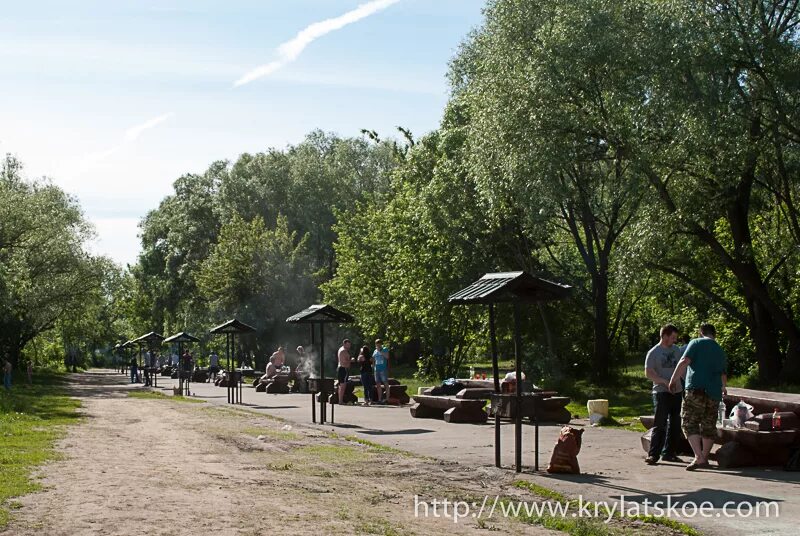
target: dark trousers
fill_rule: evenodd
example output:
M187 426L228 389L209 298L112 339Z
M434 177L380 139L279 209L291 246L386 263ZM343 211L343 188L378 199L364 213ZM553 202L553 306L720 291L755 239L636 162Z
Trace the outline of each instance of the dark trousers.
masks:
M682 393L674 394L666 392L662 393L655 393L653 397L655 409L655 415L650 447L648 455L657 459L661 457L662 449L665 455L676 455L679 442L682 436L681 427L681 417Z
M361 372L361 378L362 384L364 391L364 395L365 401L373 402L372 398L373 390L375 386L375 380L374 376L372 372Z

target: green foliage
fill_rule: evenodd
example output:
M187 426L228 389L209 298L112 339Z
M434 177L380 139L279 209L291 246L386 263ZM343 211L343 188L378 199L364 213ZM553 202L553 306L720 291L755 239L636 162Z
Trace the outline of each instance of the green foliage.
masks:
M287 219L279 214L275 229L268 229L260 215L248 223L236 214L231 220L223 225L220 231L219 239L202 265L197 275L197 283L200 294L220 320L227 317L236 316L262 330L269 326L266 332L269 336L284 323L286 317L308 305L315 298L315 290L309 270L311 265L307 247L307 236L298 239L297 232L290 232Z
M325 299L355 312L359 329L369 339L378 335L401 343L419 339L422 344L421 374L439 379L454 376L476 340L484 313L469 308L449 306L446 297L485 271L490 256L484 253L489 230L474 183L463 171L460 160L461 142L457 124L452 131L431 134L416 143L394 173L391 193L383 203L362 204L352 214L343 214L335 227L338 237L335 247L338 265L335 277L322 286Z
M62 345L61 354L73 351L78 339L84 340L97 330L97 323L102 321L102 308L106 303L107 294L103 284L107 275L115 269L108 260L90 256L84 249L84 244L92 235L92 229L85 220L76 201L60 189L46 181L29 181L22 178L21 165L8 155L0 170L0 353L8 354L13 364L21 366L23 349L38 336L52 337L56 333Z

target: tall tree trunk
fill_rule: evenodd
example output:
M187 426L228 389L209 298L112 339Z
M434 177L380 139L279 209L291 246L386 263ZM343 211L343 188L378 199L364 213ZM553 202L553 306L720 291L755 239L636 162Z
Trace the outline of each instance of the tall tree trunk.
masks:
M610 367L610 342L608 334L609 321L608 292L608 283L607 274L600 272L592 275L592 285L594 320L593 368L596 377L601 380L605 380L609 377Z
M776 331L772 319L759 301L747 299L752 321L749 326L755 347L756 357L759 369L758 376L760 381L769 384L777 383L780 376L780 350Z

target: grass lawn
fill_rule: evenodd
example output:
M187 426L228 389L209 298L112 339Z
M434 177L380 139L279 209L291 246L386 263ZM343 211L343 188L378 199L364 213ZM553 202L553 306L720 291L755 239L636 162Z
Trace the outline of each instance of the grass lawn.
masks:
M744 375L728 378L727 386L732 387L743 388L775 392L800 394L800 385L796 384L765 385L759 381L756 376Z
M81 403L66 396L64 388L65 376L54 374L42 373L35 375L33 385L29 386L15 381L10 392L0 389L0 529L8 523L10 510L19 506L12 498L38 490L41 486L31 479L32 469L56 457L53 443L64 434L64 426L78 422L79 416L76 411ZM20 375L14 380L22 380Z
M626 371L620 371L614 384L599 386L585 380L580 380L569 382L563 382L559 385L553 386L560 394L571 397L571 402L566 408L574 415L578 415L583 418L588 417L586 402L591 399L607 399L609 403L609 418L603 421L602 426L617 426L639 432L647 431L637 419L640 415L653 415L653 404L651 391L652 383L645 377L643 368L637 367L631 367Z

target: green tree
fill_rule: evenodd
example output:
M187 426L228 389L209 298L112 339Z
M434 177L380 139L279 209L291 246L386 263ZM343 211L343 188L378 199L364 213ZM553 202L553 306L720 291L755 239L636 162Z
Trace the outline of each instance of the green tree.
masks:
M13 363L18 366L23 349L36 337L83 315L86 307L86 296L94 294L101 288L108 264L104 259L90 256L83 248L92 231L90 225L86 222L76 201L55 186L45 181L26 181L21 174L21 165L13 158L7 157L0 172L0 348L9 354Z
M636 44L630 42L642 21L642 12L622 2L587 1L539 2L501 1L490 3L483 26L466 41L450 72L455 96L469 111L467 158L483 192L500 218L515 215L519 236L528 234L526 256L539 259L576 285L593 329L592 370L603 379L610 374L612 353L637 298L647 287L620 275L618 248L631 222L636 219L645 191L645 177L633 166L625 148L626 134L637 129L629 110L641 105L645 97L628 83L638 61Z

